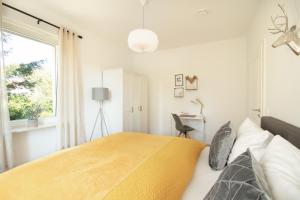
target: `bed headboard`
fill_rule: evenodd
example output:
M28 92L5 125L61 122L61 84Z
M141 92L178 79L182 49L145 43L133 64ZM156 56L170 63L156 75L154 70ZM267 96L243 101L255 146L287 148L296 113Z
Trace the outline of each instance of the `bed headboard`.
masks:
M283 121L277 119L272 117L262 117L261 120L261 125L262 129L267 130L273 134L275 135L279 135L287 140L294 145L300 149L300 128Z

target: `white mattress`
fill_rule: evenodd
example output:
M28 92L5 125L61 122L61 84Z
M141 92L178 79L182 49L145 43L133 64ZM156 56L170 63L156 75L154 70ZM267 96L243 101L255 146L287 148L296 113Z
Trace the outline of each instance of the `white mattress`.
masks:
M206 147L201 153L198 159L196 166L195 172L193 177L183 196L182 200L200 200L204 198L214 184L217 179L222 171L215 171L211 169L208 163L209 153L209 147Z

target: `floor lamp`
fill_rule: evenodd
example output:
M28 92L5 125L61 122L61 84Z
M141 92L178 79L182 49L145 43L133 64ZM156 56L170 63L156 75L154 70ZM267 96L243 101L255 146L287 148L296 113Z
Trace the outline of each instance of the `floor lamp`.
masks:
M91 141L94 133L97 122L100 116L101 133L102 138L103 136L103 125L104 125L106 132L107 136L109 134L108 131L107 125L103 111L103 103L104 101L109 99L109 92L108 88L92 88L92 99L99 102L100 105L99 108L96 119L95 120L92 132L90 137L90 141Z

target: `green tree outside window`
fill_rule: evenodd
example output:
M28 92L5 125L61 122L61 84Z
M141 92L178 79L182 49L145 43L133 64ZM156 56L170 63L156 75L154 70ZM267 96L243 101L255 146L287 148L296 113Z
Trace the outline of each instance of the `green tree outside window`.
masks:
M48 117L53 116L53 87L52 74L45 70L43 70L43 64L47 62L47 60L38 60L27 63L13 64L5 66L6 72L6 81L8 97L8 104L10 116L10 120L29 119L36 117ZM5 48L5 43L8 43L10 39L10 34L4 34L3 41ZM4 49L5 56L10 54L13 49Z

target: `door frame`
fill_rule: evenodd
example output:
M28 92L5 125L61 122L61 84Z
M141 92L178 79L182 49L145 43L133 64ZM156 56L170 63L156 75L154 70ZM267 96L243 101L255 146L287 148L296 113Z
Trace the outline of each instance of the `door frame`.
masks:
M261 68L260 66L261 73L260 71L261 77L261 96L260 102L261 100L261 111L260 116L262 117L267 115L266 95L266 60L266 54L267 40L264 38L261 45L260 52L261 50L260 54L261 58L260 62Z

